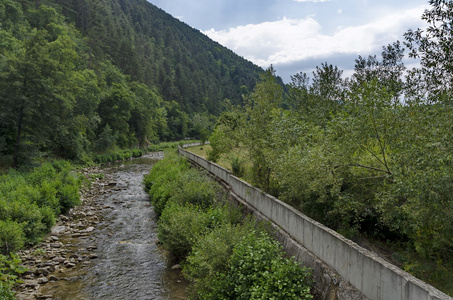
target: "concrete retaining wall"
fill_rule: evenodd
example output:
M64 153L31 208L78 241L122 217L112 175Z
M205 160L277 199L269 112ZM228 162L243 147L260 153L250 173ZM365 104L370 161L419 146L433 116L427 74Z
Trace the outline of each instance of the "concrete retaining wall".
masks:
M232 175L231 172L188 151L179 148L180 155L186 156L189 160L205 169L228 185L233 193L247 205L272 222L282 231L282 241L288 249L300 249L291 254L304 260L304 257L310 259L309 267L314 268L315 280L328 281L328 284L322 284L318 287L325 290L327 285L330 291L318 291L324 295L322 299L361 299L384 300L453 300L452 298L431 286L378 257L332 230L315 221L276 198L267 194ZM350 291L350 287L337 288L332 296L332 286L350 285L363 295L358 294L354 291L344 294L345 289ZM331 270L339 275L341 280L336 274L332 274ZM316 272L316 268L322 271ZM311 253L315 256L310 258ZM317 258L321 262L316 262Z

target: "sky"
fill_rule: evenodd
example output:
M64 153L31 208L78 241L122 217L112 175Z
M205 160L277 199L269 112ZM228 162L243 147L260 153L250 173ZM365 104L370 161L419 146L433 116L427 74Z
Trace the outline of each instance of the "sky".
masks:
M355 60L359 56L380 55L383 47L398 40L402 41L406 30L426 27L426 23L421 18L422 13L429 7L428 0L191 0L147 0L158 7L240 55L265 69L272 65L287 84L290 82L290 76L305 71L310 77L315 68L325 62L337 66L344 71L344 77L352 76ZM405 63L409 67L417 62L408 59Z

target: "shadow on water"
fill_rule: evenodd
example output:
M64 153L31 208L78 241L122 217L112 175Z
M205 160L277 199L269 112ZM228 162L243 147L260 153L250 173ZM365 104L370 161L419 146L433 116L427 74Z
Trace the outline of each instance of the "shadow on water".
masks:
M53 294L54 299L97 299L132 299L137 300L158 299L187 299L185 289L188 285L181 277L178 270L173 270L167 265L165 252L157 244L157 228L155 215L149 201L148 195L143 191L142 180L159 157L156 154L106 166L99 170L105 174L108 188L98 195L102 219L90 236L71 242L82 248L92 248L97 258L89 261L83 267L68 271L63 275L67 278L45 288Z

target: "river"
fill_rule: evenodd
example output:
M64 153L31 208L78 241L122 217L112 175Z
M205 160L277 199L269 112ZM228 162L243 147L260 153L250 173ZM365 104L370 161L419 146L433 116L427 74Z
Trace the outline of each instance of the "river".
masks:
M56 281L50 281L40 286L40 295L45 299L46 295L55 299L88 300L117 299L150 300L187 299L185 291L187 284L182 278L179 270L173 270L167 264L165 252L157 244L157 230L156 219L147 194L143 191L142 180L156 161L161 157L162 153L152 153L141 158L113 164L95 170L104 174L105 178L94 183L91 190L95 189L93 198L78 208L79 212L74 212L70 223L65 223L67 228L75 227L89 217L94 217L96 221L78 232L67 232L54 237L66 250L60 250L65 259L71 259L75 266L65 262L66 268L57 266L55 273Z

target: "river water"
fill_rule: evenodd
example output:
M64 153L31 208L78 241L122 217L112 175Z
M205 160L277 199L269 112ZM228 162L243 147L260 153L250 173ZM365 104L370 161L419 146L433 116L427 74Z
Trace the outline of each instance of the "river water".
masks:
M54 299L88 300L115 299L151 300L186 299L185 289L188 284L181 278L179 270L173 270L167 265L165 252L157 244L157 228L155 216L147 194L143 190L142 182L143 176L148 173L152 166L162 154L155 153L137 159L109 165L98 170L106 176L103 191L98 195L96 200L101 217L99 222L90 235L70 240L65 243L73 244L73 248L90 249L96 258L88 261L80 267L72 269L60 275L63 280L46 284L43 294L51 294Z

